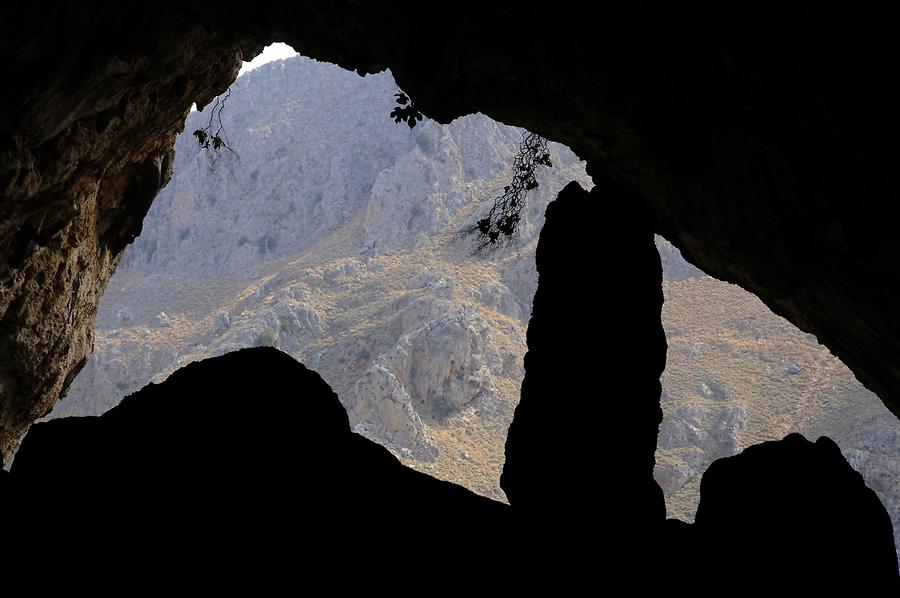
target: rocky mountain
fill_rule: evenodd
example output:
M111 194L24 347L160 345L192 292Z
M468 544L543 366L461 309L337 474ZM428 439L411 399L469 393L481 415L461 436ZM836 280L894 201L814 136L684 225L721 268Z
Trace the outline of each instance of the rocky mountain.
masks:
M527 322L536 282L533 251L544 208L568 180L589 184L580 160L563 146L551 145L553 168L539 171L540 187L531 193L519 242L508 250L476 257L455 233L481 213L486 199L507 181L522 132L474 114L443 127L427 121L411 130L388 119L397 87L388 74L363 77L300 57L260 68L237 80L223 112L224 130L236 154L207 155L190 133L208 123L209 111L192 114L178 143L173 179L153 204L140 237L127 251L100 304L94 353L53 416L101 413L150 381L160 381L186 363L248 346L275 345L322 375L347 407L354 430L385 445L409 465L498 499L505 433L519 395ZM827 433L882 499L900 528L900 425L814 337L801 333L741 289L712 279L684 261L673 246L658 239L666 279L664 319L669 349L663 384L664 420L660 430L656 476L665 493L670 516L690 521L695 513L700 475L711 462L757 442L799 431L811 438ZM603 264L584 264L585 277L603 276ZM617 422L597 422L597 434Z
M485 210L485 201L508 182L522 132L474 114L444 127L427 121L412 129L389 118L397 88L389 74L361 77L335 67L299 57L265 66L238 79L221 115L232 153L202 151L191 132L209 124L209 110L191 115L178 142L173 179L155 201L137 241L129 248L110 283L98 315L94 354L53 415L101 413L151 380L160 381L186 363L249 346L272 345L288 352L321 374L343 400L355 431L382 443L415 466L493 497L504 498L498 484L506 430L518 397L530 304L537 283L532 254L546 205L570 179L589 183L580 160L563 146L550 145L553 167L539 169L539 187L531 192L517 244L499 253L473 256L470 241L456 234Z

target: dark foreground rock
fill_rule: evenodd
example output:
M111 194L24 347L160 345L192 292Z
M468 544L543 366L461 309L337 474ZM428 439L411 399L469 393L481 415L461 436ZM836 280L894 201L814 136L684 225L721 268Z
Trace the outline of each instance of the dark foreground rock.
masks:
M892 595L888 588L898 589L897 561L889 516L876 495L846 461L835 443L825 436L813 443L796 433L779 440L749 447L739 455L716 460L704 474L695 526L709 563L718 571L731 573L742 580L743 587L764 587L773 580L782 580L782 587L834 589L851 585L865 591L883 590Z
M567 495L568 488L604 483L587 452L561 469L570 485L554 488L522 485L511 508L405 468L383 448L349 431L346 413L318 375L273 348L255 348L188 365L160 385L150 385L101 417L60 419L32 427L10 471L0 474L0 508L4 514L3 563L25 563L27 571L43 563L35 551L51 547L61 564L83 568L123 565L163 576L179 574L247 577L271 568L274 581L295 577L320 582L347 571L346 584L365 584L376 571L433 581L448 577L447 567L469 571L446 578L451 585L472 583L474 573L483 587L522 586L530 581L552 581L562 588L575 588L590 580L612 588L627 580L635 589L675 588L687 569L705 593L737 584L742 588L855 588L891 592L900 588L890 522L882 505L826 437L814 444L797 435L747 449L742 455L717 461L704 479L702 503L694 526L644 513L640 487L624 486L616 504ZM65 517L48 517L63 508Z
M254 348L190 364L159 385L149 385L101 417L65 418L35 425L22 444L8 476L12 490L2 488L3 512L17 514L6 519L3 532L20 539L16 555L28 554L31 542L70 548L92 546L92 557L101 562L121 552L145 556L161 546L175 554L191 553L200 562L221 562L222 557L237 558L247 564L296 554L300 547L316 549L309 562L348 558L352 546L385 552L364 555L381 563L403 557L423 528L433 524L451 530L445 542L411 557L420 561L451 553L463 540L472 555L489 550L508 518L508 507L402 466L386 449L350 431L347 415L337 397L318 375L274 348ZM65 517L46 518L64 506Z
M640 547L666 516L662 493L652 476L657 433L661 418L659 378L665 365L666 342L661 322L661 266L649 222L634 200L615 188L598 186L590 193L571 182L548 208L536 255L539 282L528 330L522 396L509 430L502 484L514 511L544 533L588 541L602 533ZM614 264L604 257L617 254Z
M701 595L798 589L804 592L841 590L848 595L897 595L900 589L891 525L883 506L828 438L813 444L796 435L747 449L740 455L715 462L704 479L696 525L663 520L662 494L652 478L654 446L660 418L658 375L667 351L659 323L659 260L635 202L619 202L621 190L601 186L604 202L594 201L593 220L576 221L589 194L572 184L549 209L538 252L540 279L530 330L523 398L510 431L503 485L510 497L510 508L403 467L387 450L350 431L346 412L320 376L272 348L247 349L184 367L162 384L147 386L101 417L59 419L34 426L22 444L10 473L0 476L0 512L4 516L0 559L7 567L6 587L24 570L73 563L80 572L124 562L141 573L137 581L186 574L186 579L219 585L238 577L256 579L255 589L274 582L347 588L463 587L489 590L551 587L561 595L590 588L634 593L689 587ZM590 353L565 341L585 300L571 272L571 248L592 239L598 246L619 239L635 264L628 293L601 294L599 301L619 317L577 328L619 355L612 359L623 393L612 401L595 393L596 377L613 373L591 367ZM602 458L611 443L621 446L623 457L613 464ZM65 517L48 517L64 506ZM572 405L584 405L575 419Z

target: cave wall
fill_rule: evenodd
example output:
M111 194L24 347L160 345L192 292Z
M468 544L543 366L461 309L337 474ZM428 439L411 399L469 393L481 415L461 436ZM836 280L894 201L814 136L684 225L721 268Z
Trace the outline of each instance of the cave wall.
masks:
M771 308L826 344L896 413L900 413L900 371L891 358L900 351L900 240L892 231L900 209L892 166L897 159L894 81L898 73L896 39L886 15L771 2L699 3L689 6L632 2L455 3L431 14L415 2L299 1L198 1L186 6L176 2L95 2L76 7L58 0L0 7L0 72L4 85L0 108L0 448L7 457L30 422L48 410L89 352L96 303L124 245L134 237L155 189L167 181L172 143L193 100L202 106L231 83L241 62L275 39L287 42L303 54L365 73L388 68L425 114L442 122L477 111L568 145L587 161L590 174L614 182L650 208L655 228L707 272L756 293Z
M99 300L124 248L141 232L141 222L158 190L170 180L175 138L193 101L204 103L230 84L240 68L242 51L234 46L233 37L191 26L164 30L158 13L122 10L114 4L78 7L64 3L35 2L27 9L7 3L0 9L3 37L0 46L7 59L2 71L4 91L0 96L0 269L0 453L8 458L31 421L46 414L77 374L92 349L94 321Z

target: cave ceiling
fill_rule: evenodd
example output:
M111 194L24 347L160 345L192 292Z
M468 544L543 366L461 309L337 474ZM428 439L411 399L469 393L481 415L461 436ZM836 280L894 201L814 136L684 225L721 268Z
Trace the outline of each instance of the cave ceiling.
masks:
M567 145L587 161L589 174L630 190L660 232L706 272L757 294L770 308L825 344L896 414L900 414L900 244L895 230L898 213L896 120L897 38L886 15L768 2L674 4L619 2L459 2L437 8L418 2L304 1L200 1L190 2L6 3L0 10L0 190L0 449L8 457L31 421L47 412L90 354L96 305L124 247L140 232L141 221L157 191L169 180L174 140L192 103L203 107L232 83L240 65L273 41L286 41L302 54L366 74L388 69L427 117L443 122L477 111Z

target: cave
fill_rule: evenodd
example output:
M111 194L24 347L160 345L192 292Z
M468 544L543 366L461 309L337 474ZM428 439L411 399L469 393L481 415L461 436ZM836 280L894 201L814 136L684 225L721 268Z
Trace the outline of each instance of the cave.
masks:
M150 482L133 472L118 482L121 492L157 514L141 521L125 506L95 524L113 535L115 520L133 521L139 537L154 537L154 523L171 532L198 515L212 490L238 486L244 500L260 487L281 498L288 463L297 463L328 491L303 493L309 519L348 506L348 495L358 493L362 508L394 518L404 497L417 503L417 515L452 514L448 525L500 540L507 560L537 567L508 580L511 585L536 576L577 580L593 570L603 550L603 570L612 575L644 574L641 584L665 586L667 577L688 564L685 546L703 556L707 580L729 580L729 558L754 570L750 585L782 580L796 587L899 585L891 526L881 505L826 438L811 442L796 436L750 448L710 467L694 526L666 520L661 492L652 477L665 342L659 320L662 298L653 234L661 234L704 271L753 292L775 313L815 336L897 415L900 372L891 359L900 342L896 192L891 174L896 39L884 14L770 4L671 6L594 3L455 5L427 18L419 3L243 2L119 6L104 1L76 8L62 2L1 8L4 92L0 98L0 182L4 191L0 262L0 450L8 459L33 421L47 414L88 358L98 300L124 249L140 233L143 216L171 175L173 143L193 102L202 109L233 82L242 61L278 39L304 54L364 74L388 69L425 115L443 123L476 111L567 145L586 160L595 188L567 187L550 211L538 252L539 288L529 331L522 399L510 430L503 484L511 503L509 509L403 469L380 452L345 435L333 398L316 376L262 349L187 368L167 389L201 398L184 410L186 421L202 411L205 386L229 397L231 417L246 417L246 430L223 421L224 436L168 421L134 399L96 420L43 424L26 437L12 472L0 476L9 529L26 545L58 530L37 525L52 501L68 500L90 512L92 502L75 489L110 485L109 471L153 471L157 430L168 430L181 440L184 469ZM591 500L593 441L589 420L566 417L568 400L599 408L588 378L566 372L573 364L591 372L585 337L622 340L620 369L632 373L622 428L615 436L627 458L608 478L622 493L602 505ZM264 467L233 446L240 435L264 425L240 392L255 396L260 410L282 411L278 389L222 388L223 371L264 366L300 380L321 405L324 425L315 438L336 448L321 465L287 458L315 450L292 436L285 421L267 437L270 459ZM566 257L572 246L608 243L630 248L634 296L606 297L621 318L578 326L579 290ZM727 555L721 550L722 530L739 522L757 534ZM98 454L96 465L68 462L62 447L80 437ZM235 515L235 537L260 540L277 520L267 513L259 529ZM380 494L355 482L377 471L395 487ZM561 485L581 485L585 499L573 504L553 490ZM219 537L216 517L200 518L201 541ZM200 492L178 500L168 491L175 483ZM343 535L355 532L351 521L325 519ZM74 535L96 532L84 521L71 525ZM209 485L190 476L207 466ZM452 540L433 551L454 554ZM277 513L292 508L274 500ZM110 445L128 449L110 456Z
M97 309L92 355L48 417L100 415L150 382L160 382L188 363L255 346L276 346L322 376L345 406L353 430L387 447L407 465L500 501L506 500L499 483L507 430L519 397L527 325L537 281L533 255L546 207L571 179L590 187L583 162L563 145L547 144L553 167L540 166L521 215L514 246L476 253L475 237L466 233L490 202L478 199L508 184L524 131L472 114L445 126L426 119L413 128L386 117L395 105L396 83L388 72L365 76L297 55L246 70L227 90L226 110L192 111L177 139L172 177L143 219L141 234L124 252ZM202 147L193 133L220 117L229 148L221 152ZM270 46L253 63L272 56Z

